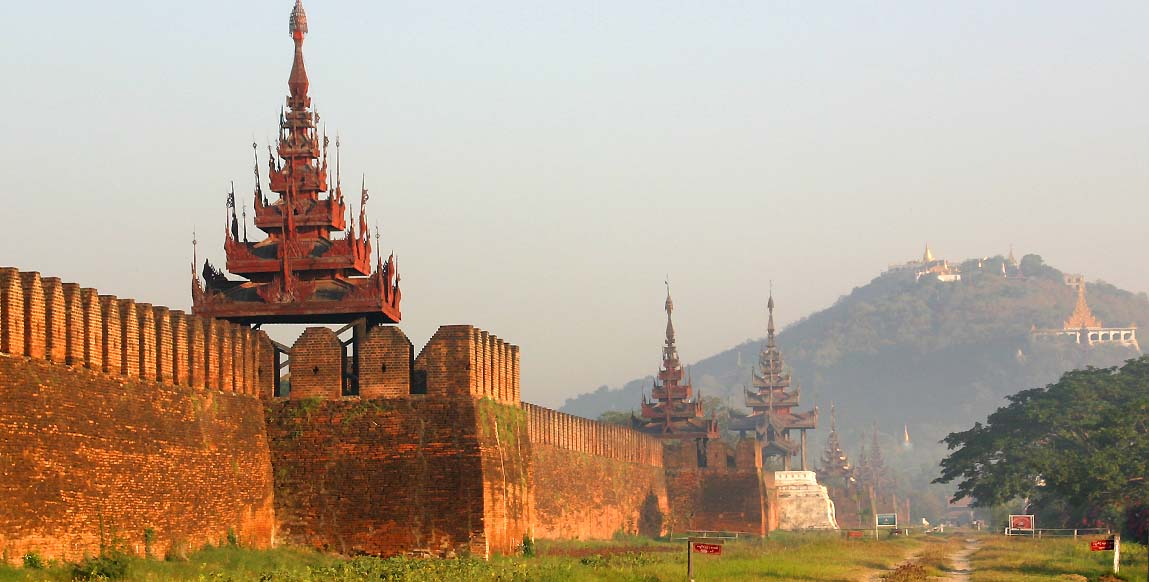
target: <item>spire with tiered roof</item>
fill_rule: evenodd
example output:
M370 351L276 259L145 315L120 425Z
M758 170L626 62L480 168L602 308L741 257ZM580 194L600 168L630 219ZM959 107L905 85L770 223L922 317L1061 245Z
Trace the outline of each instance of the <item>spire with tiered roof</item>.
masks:
M745 390L745 404L754 411L751 415L734 423L732 429L743 431L754 430L763 446L763 457L781 457L785 471L790 469L791 457L801 453L801 470L806 470L805 430L817 428L817 408L807 412L797 412L792 410L799 405L800 389L796 386L791 390L792 379L790 372L786 370L783 358L776 340L774 318L774 298L771 290L767 303L768 313L767 340L760 354L758 364L752 375L753 390ZM791 430L801 430L801 442L796 442L790 439Z
M280 198L269 202L260 189L257 170L254 197L254 225L267 234L267 239L250 243L234 226L225 229L226 270L247 280L229 280L221 270L205 262L203 284L196 278L193 285L193 311L197 314L248 323L333 323L365 319L374 323L391 323L400 321L398 277L394 259L372 266L372 243L365 213L367 190L363 187L358 222L349 219L350 209L338 187L328 188L328 138L318 129L319 115L312 111L307 73L304 65L303 42L308 30L307 17L301 1L296 0L289 19L289 32L294 44L294 56L289 77L286 110L281 110L278 143L274 152L268 147L269 186ZM228 206L235 224L234 193L228 195Z
M690 438L718 438L717 423L712 419L705 419L701 398L694 396L690 378L683 382L684 374L678 355L672 317L674 306L667 281L667 297L664 305L667 316L665 339L662 351L662 362L648 400L644 391L640 418L632 418L632 425L637 429L660 437L681 439Z
M824 480L833 479L844 479L850 481L854 480L854 468L850 463L846 452L842 449L839 435L837 431L836 416L836 408L832 403L831 408L831 426L827 441L826 448L823 453L818 471L820 478Z

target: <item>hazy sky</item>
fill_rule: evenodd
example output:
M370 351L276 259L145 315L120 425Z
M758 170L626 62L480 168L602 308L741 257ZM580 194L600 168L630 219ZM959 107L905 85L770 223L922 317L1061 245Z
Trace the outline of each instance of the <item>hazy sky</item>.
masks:
M918 256L927 240L943 258L1037 252L1051 264L1136 291L1148 290L1149 142L1149 2L1032 1L892 2L536 2L310 2L305 50L313 97L331 136L342 134L344 176L353 184L364 171L372 194L368 212L398 256L403 277L403 327L419 349L440 324L471 323L523 347L523 399L553 405L579 392L655 372L663 329L663 277L671 276L682 357L691 362L764 332L767 281L774 280L781 325L820 309L890 265ZM0 6L1 177L0 262L140 300L188 309L191 231L198 228L201 256L222 263L224 201L229 179L250 208L252 137L262 145L274 136L293 51L286 27L292 1L197 2L3 2Z

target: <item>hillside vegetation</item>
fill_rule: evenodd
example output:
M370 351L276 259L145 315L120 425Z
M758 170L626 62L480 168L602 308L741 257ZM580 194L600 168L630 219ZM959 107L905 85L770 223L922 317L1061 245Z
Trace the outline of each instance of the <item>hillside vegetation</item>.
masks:
M817 458L828 426L830 403L835 403L846 452L854 456L876 423L888 461L924 483L937 474L937 462L945 453L939 442L947 433L965 428L1005 403L1005 395L1054 382L1067 370L1091 366L1112 366L1139 355L1135 349L1114 345L1089 347L1031 339L1032 328L1060 328L1075 306L1076 290L1065 284L1061 271L1044 264L1039 255L1026 255L1020 263L1018 277L1001 277L1002 257L963 262L963 280L946 284L935 279L916 280L912 270L890 270L839 299L836 303L783 329L777 340L802 389L803 407L819 406L822 412L821 432L812 439L811 458ZM691 367L696 388L737 408L764 340L754 340L694 363ZM1087 284L1088 304L1105 326L1149 325L1149 296L1131 293L1101 281ZM593 419L606 412L637 409L643 385L649 388L651 377L635 380L618 389L603 388L568 400L561 410ZM910 449L901 447L903 427L907 425L914 444Z

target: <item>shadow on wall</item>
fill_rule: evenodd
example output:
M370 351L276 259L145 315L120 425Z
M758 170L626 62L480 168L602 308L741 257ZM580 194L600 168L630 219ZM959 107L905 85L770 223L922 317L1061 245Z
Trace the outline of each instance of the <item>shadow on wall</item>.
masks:
M654 538L659 537L663 531L663 514L659 506L659 500L657 495L652 490L646 497L643 502L640 509L640 517L638 525L638 533L643 536Z

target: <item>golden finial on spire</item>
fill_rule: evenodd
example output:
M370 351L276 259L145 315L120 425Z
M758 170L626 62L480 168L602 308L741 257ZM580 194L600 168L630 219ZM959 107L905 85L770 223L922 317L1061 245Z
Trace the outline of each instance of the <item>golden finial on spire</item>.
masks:
M928 243L926 243L922 261L924 263L929 263L934 262L935 258L932 252Z

